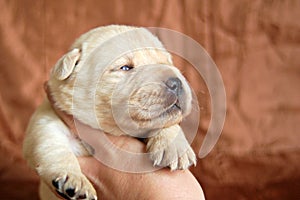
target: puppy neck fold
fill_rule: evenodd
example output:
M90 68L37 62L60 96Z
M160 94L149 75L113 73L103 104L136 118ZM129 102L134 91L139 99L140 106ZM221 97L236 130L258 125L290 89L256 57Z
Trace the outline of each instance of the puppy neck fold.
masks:
M76 130L75 120L74 116L62 110L55 105L55 101L52 96L51 93L50 89L48 85L48 81L47 80L44 84L44 90L46 94L50 104L52 108L58 117L62 120L65 125L69 128L70 132L72 132L76 138L79 138L79 135L77 129ZM77 120L76 119L76 123L82 123Z

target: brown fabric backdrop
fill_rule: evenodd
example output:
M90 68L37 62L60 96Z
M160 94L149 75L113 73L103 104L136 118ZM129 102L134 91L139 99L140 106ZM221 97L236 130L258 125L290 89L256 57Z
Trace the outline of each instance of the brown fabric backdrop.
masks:
M0 0L0 163L0 199L37 199L37 191L38 179L34 172L29 169L22 158L21 149L24 132L30 116L45 96L41 85L47 78L49 70L59 57L65 52L76 37L93 27L110 24L124 24L140 26L164 27L179 31L191 37L203 46L215 61L223 77L227 94L227 117L222 135L216 147L206 158L199 160L197 167L192 170L202 186L208 200L221 199L300 199L300 133L300 11L300 2L291 0L284 1L234 0L221 1L175 0L140 0L132 1L112 0L108 1L86 0L66 1ZM199 135L193 145L195 151L199 149L202 137L206 130L210 115L208 94L204 84L190 73L186 73L198 96L201 106L201 119Z

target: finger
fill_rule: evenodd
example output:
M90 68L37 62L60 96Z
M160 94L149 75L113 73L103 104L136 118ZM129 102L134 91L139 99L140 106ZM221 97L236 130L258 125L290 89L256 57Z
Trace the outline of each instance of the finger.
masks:
M141 153L145 152L145 144L137 139L132 137L126 136L115 136L108 134L107 135L107 136L112 143L118 147L128 151L130 152Z

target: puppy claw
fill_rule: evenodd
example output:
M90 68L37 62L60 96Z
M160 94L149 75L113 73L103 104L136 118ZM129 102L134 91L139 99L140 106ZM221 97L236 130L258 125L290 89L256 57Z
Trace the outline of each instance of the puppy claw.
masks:
M195 152L190 152L188 157L191 164L192 162L193 166L196 166L197 162L197 160L195 154L192 154Z
M172 162L169 167L170 167L170 170L173 171L177 169L178 164L177 160L176 160Z
M63 187L62 186L68 179L69 178L65 175L66 176L55 178L57 179L52 180L52 184L57 190L61 190L59 189Z
M164 152L162 151L158 151L154 153L151 157L154 162L153 164L154 166L158 166L162 161Z
M179 168L185 169L189 167L187 166L191 163L189 162L187 162L185 161L190 159L188 158L187 154L183 154L179 159L179 160L178 164Z
M59 181L57 180L52 180L52 184L55 188L56 189L60 188L59 187Z

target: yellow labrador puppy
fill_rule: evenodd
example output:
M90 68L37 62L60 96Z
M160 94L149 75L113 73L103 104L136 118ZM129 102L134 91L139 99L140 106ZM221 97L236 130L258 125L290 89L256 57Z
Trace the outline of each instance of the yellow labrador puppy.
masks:
M41 189L56 191L58 195L66 199L98 199L95 190L90 182L82 173L79 165L76 156L91 155L92 151L84 143L70 124L70 117L94 129L99 129L109 134L116 135L128 135L139 138L145 138L148 153L155 166L168 167L172 170L181 169L186 169L191 165L196 163L196 157L189 145L179 124L190 112L192 98L191 91L186 81L177 68L173 66L171 56L164 48L160 41L146 29L126 26L111 25L94 29L84 34L76 40L69 50L56 64L52 70L49 80L46 85L47 97L43 103L32 116L24 143L24 155L31 167L36 170L42 180ZM44 191L40 191L41 199L57 198Z

